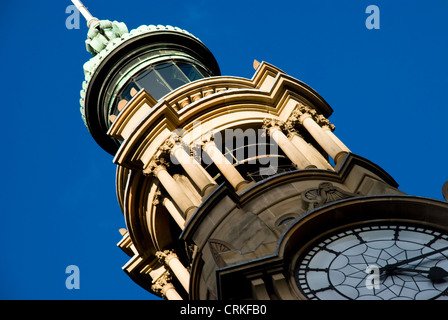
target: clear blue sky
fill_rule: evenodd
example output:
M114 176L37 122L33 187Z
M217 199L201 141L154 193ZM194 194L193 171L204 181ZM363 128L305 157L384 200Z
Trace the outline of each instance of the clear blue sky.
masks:
M447 99L448 77L448 0L408 1L391 0L247 1L169 1L149 1L83 0L95 17L125 22L130 30L144 24L172 25L188 30L202 40L216 56L223 74L249 78L253 76L252 60L267 61L311 86L325 98L335 111L330 119L336 126L336 133L352 151L378 164L397 180L401 190L409 194L442 199L441 187L448 178L448 116ZM64 24L68 16L65 11L71 1L6 1L0 13L2 78L3 142L0 160L2 169L0 220L1 230L0 252L0 299L151 299L150 295L130 280L121 269L129 258L116 246L121 237L118 229L126 226L115 195L115 166L110 155L97 146L84 126L79 111L79 93L83 79L82 65L89 57L84 45L87 29L82 19L80 29L68 30ZM380 10L380 30L368 30L365 25L367 5L376 4ZM65 269L69 264L80 267L80 290L67 290Z

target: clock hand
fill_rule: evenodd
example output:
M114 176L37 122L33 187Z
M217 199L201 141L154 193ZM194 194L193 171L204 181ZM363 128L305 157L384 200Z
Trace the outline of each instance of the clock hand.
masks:
M398 268L394 270L395 272L404 271L410 272L423 273L428 274L427 276L430 280L435 281L441 280L446 277L448 276L448 271L440 267L436 266L432 267L428 270L415 269L411 268Z
M380 268L380 272L393 270L394 269L402 265L407 264L411 262L419 260L442 252L448 250L448 247L444 247L444 248L439 249L431 252L407 259L397 262L398 263L389 264L385 266Z
M431 267L429 271L428 278L433 281L436 281L441 280L446 277L448 276L448 272L442 268L438 267Z

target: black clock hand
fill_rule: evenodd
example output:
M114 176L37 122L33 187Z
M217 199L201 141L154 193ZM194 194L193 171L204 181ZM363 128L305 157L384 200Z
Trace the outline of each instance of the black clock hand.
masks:
M408 272L415 272L417 273L428 274L427 276L430 280L434 281L438 281L448 276L448 271L440 267L436 266L432 267L428 270L415 269L411 268L398 268L393 271L398 272L403 271Z
M442 252L448 250L448 247L445 247L440 249L424 254L414 257L397 262L398 263L389 264L385 266L380 268L380 272L393 270L394 269L402 265L407 264L411 262L419 260Z

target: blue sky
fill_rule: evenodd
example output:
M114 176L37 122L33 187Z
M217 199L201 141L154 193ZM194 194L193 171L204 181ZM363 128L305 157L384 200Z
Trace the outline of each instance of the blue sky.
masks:
M189 31L202 40L215 55L223 74L251 78L254 72L252 60L267 61L314 88L335 110L330 119L336 126L335 134L354 152L380 165L400 184L400 189L409 194L442 200L441 187L448 178L448 109L447 103L448 73L447 0L409 1L392 0L246 1L169 1L132 1L100 0L83 0L91 13L98 18L125 22L130 30L144 24L174 25ZM84 44L87 28L82 19L79 29L67 30L65 23L68 16L65 11L71 1L9 1L2 4L0 15L2 76L3 144L0 158L2 170L0 222L1 228L0 299L152 299L151 295L132 282L121 269L129 258L116 246L121 237L117 229L126 227L115 194L115 166L110 155L97 146L84 126L79 111L79 93L83 79L82 64L90 58ZM378 5L380 12L380 30L368 30L365 25L367 5ZM77 265L80 270L80 290L68 290L65 286L67 265Z

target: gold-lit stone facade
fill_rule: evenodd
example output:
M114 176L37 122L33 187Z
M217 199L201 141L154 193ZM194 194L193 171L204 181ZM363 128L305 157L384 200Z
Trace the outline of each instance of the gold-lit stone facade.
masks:
M328 119L332 112L330 106L310 87L268 63L259 63L252 79L233 77L213 77L195 81L172 92L157 102L144 90L137 93L123 108L112 124L108 134L123 142L114 159L117 166L117 186L119 201L123 211L128 229L119 245L131 258L123 268L133 280L153 293L168 299L299 299L287 266L287 259L264 265L263 260L274 257L290 223L310 211L336 201L372 195L403 196L394 180L378 166L352 153L333 132L335 127ZM243 134L249 129L260 130L279 147L277 156L289 163L290 170L283 172L276 172L259 179L251 179L239 161L231 162L213 138L217 134L228 130L240 129ZM194 152L208 155L216 169L212 172ZM232 270L238 270L233 281L226 275ZM249 264L255 265L241 272ZM131 243L135 250L128 250ZM232 288L236 280L239 286Z

